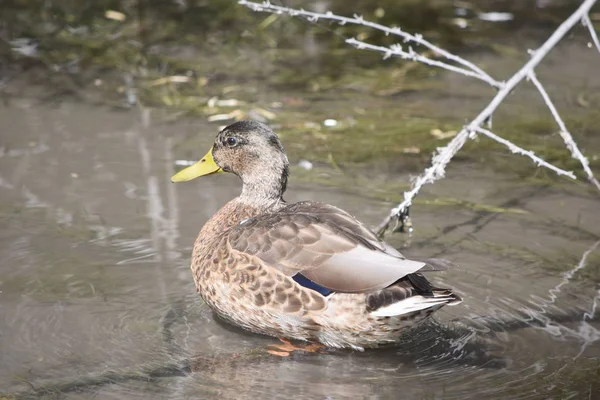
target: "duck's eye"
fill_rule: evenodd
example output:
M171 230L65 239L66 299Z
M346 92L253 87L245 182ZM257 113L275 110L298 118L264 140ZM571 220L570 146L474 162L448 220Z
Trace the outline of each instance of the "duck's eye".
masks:
M234 137L228 137L226 140L226 144L231 147L236 146L238 142L236 138Z

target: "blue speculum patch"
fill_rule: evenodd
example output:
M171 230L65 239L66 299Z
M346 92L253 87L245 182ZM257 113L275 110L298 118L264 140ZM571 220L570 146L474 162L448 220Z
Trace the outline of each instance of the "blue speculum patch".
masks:
M332 293L333 293L333 291L324 287L321 286L310 280L298 272L297 274L292 277L297 283L306 288L319 292L321 295L326 296Z

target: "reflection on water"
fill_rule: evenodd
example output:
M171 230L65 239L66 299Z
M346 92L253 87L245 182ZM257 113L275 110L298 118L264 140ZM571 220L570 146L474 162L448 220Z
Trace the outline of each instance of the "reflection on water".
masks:
M433 278L438 284L455 288L466 300L461 306L441 310L434 321L406 334L399 346L367 352L335 351L322 355L296 354L286 360L270 356L262 350L272 339L250 335L217 321L195 293L188 264L192 241L203 222L240 189L235 177L222 176L184 185L171 185L168 178L174 171L173 144L187 135L205 131L205 146L212 142L215 126L199 126L197 122L157 123L149 111L123 113L74 103L50 107L20 98L0 110L3 127L0 172L1 267L0 378L1 389L24 398L253 398L258 396L288 398L475 398L580 398L597 393L600 329L597 308L600 302L599 200L590 194L541 187L515 188L502 176L455 166L450 177L434 189L451 197L484 199L490 203L526 210L524 214L493 214L456 207L421 207L414 212L417 231L405 252L415 256L444 255L462 266ZM343 207L374 226L391 206L356 193L293 181L287 200L317 199ZM391 236L391 242L400 248L404 236Z

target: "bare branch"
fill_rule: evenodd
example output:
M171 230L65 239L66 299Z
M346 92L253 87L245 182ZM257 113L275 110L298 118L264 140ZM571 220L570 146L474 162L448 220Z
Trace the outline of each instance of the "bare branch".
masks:
M480 127L475 129L476 132L484 135L508 147L511 152L526 156L533 160L536 165L545 167L555 172L560 176L563 175L567 176L572 179L576 179L576 177L572 171L566 171L555 166L551 164L536 156L533 151L527 150L524 149L501 137L486 129Z
M389 47L374 45L352 38L350 39L346 39L345 42L359 49L378 51L384 53L384 59L394 55L403 59L422 63L428 65L438 67L467 76L482 80L494 87L501 88L502 84L498 82L486 75L482 75L467 69L459 67L439 61L428 58L416 52L411 48L407 51L403 50L401 45L397 44Z
M346 43L360 49L382 52L385 58L396 56L428 65L446 69L460 74L482 80L500 90L484 110L466 126L444 147L438 149L432 160L432 165L413 181L413 189L404 193L404 201L392 210L389 215L377 228L379 234L383 233L392 221L405 213L416 195L425 184L432 183L444 177L446 166L470 136L480 133L506 146L512 151L530 157L537 165L546 167L561 175L576 179L574 174L550 164L536 156L532 151L523 149L507 140L481 127L483 123L490 120L494 111L514 88L526 77L530 77L540 92L561 129L560 133L573 156L580 161L590 181L600 190L600 185L589 167L588 161L579 150L545 91L534 75L534 69L548 53L578 21L582 21L588 28L595 44L600 49L597 36L590 21L588 13L597 0L585 0L575 12L561 24L542 46L534 52L530 60L505 83L497 81L472 63L448 52L423 39L422 35L407 33L396 27L392 28L368 21L357 15L352 18L339 16L330 12L320 13L273 5L267 1L260 3L242 0L238 3L256 11L287 15L305 18L311 22L316 22L320 19L338 22L340 25L351 24L369 27L383 32L387 35L401 36L405 41L422 45L448 60L461 65L458 66L426 57L416 52L410 47L406 51L400 44L389 46L379 46L354 39L347 39Z
M587 14L583 16L582 21L583 25L587 27L589 31L592 38L592 40L596 47L599 52L600 52L600 41L597 35L591 20L590 21L589 14Z
M534 69L564 36L582 17L588 13L590 8L595 4L596 0L585 0L575 12L561 24L540 48L534 52L531 59L507 81L488 105L469 125L462 129L459 133L446 147L439 149L437 153L432 160L432 166L424 171L414 182L412 190L404 194L405 200L392 210L377 228L377 232L380 236L388 228L391 221L395 219L411 205L413 199L423 185L434 182L444 176L445 167L464 144L469 136L469 132L476 131L492 114L514 87L530 74Z
M352 18L345 17L336 15L329 11L325 13L312 12L301 9L300 10L271 4L267 1L259 3L241 0L237 3L258 12L266 12L276 14L287 14L291 16L303 17L307 19L311 22L316 22L320 19L325 20L335 21L342 25L348 24L359 25L369 27L383 32L387 35L394 35L402 37L405 42L412 42L423 46L433 51L439 55L447 59L462 65L473 71L479 79L483 80L491 84L492 86L500 88L503 84L495 80L484 71L472 63L437 46L424 39L420 34L413 35L403 31L397 27L390 28L380 24L364 20L363 17L356 15Z
M533 70L528 73L529 78L536 87L542 96L546 104L550 110L560 129L559 133L572 155L572 157L579 160L590 182L600 191L600 183L595 177L589 166L589 162L586 157L582 154L577 145L568 131L563 121L555 107L544 88L537 78Z
M397 218L402 213L412 204L413 199L420 190L425 184L432 183L444 177L446 166L457 152L462 148L469 136L469 129L463 129L444 147L438 149L432 160L432 166L428 168L418 177L413 182L413 188L408 192L404 192L404 201L390 211L389 215L384 219L376 229L377 235L382 235L387 229L392 221Z

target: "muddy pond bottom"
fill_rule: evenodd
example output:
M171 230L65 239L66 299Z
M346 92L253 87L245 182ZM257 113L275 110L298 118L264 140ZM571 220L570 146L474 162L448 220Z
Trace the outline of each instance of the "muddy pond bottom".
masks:
M240 183L232 176L210 177L181 186L168 183L175 168L173 149L186 135L202 133L208 147L217 128L191 121L157 124L149 112L115 112L104 108L65 103L51 108L23 98L0 109L3 147L0 156L0 347L0 391L8 397L56 399L313 398L438 399L494 398L509 399L592 398L600 395L600 285L600 200L578 186L539 187L517 183L512 178L458 164L450 167L446 179L424 191L424 198L453 198L500 207L506 212L493 212L470 207L414 205L412 212L416 230L411 238L399 233L387 240L410 257L445 257L461 265L452 271L428 275L436 285L454 288L465 300L460 306L443 308L431 321L407 333L396 347L363 352L331 351L326 354L297 353L287 358L269 356L263 349L276 340L249 334L217 321L196 294L189 268L190 249L201 225L224 203L238 194ZM355 190L295 182L293 173L287 201L318 200L342 207L372 227L378 224L392 205ZM389 178L408 183L408 176Z

